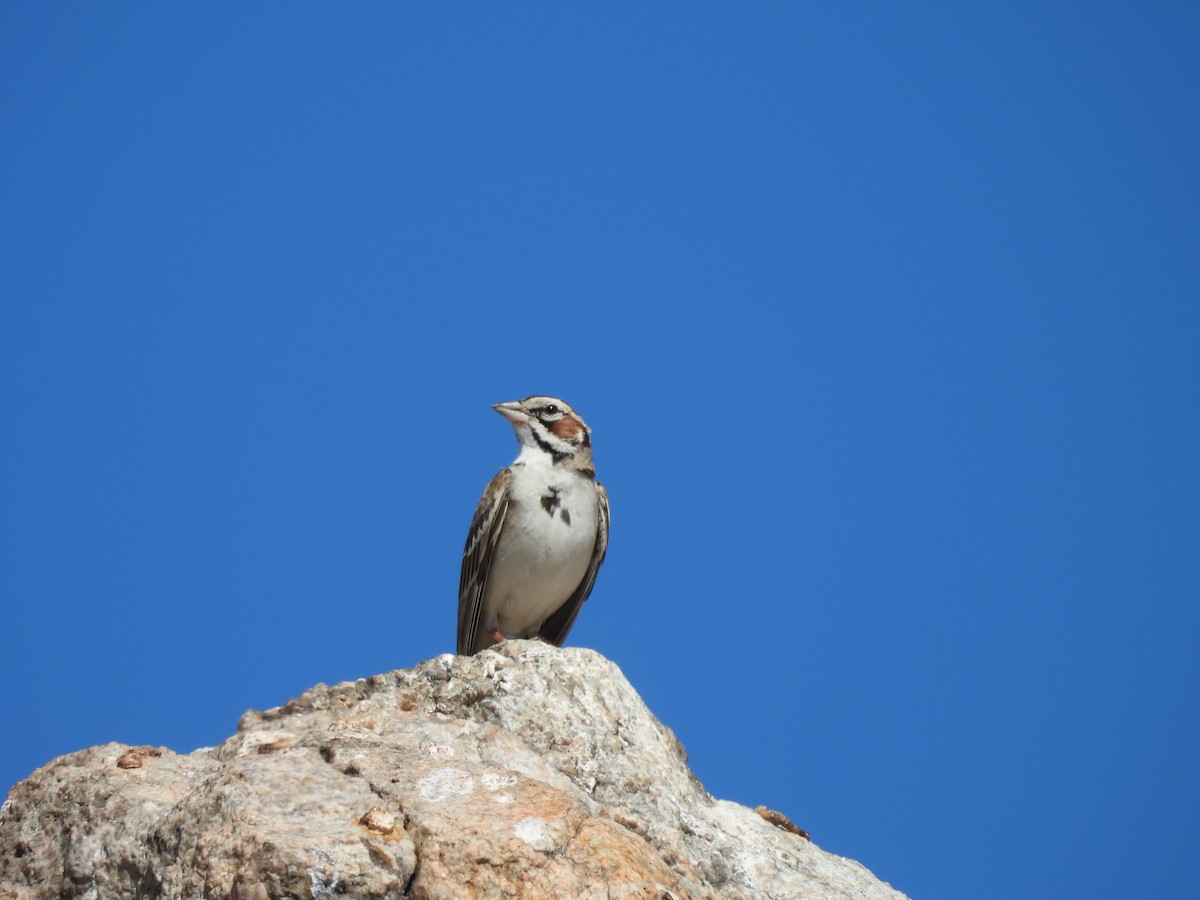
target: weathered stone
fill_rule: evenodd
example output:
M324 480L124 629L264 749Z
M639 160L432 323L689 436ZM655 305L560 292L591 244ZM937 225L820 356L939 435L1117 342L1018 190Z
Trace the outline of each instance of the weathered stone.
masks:
M246 712L235 735L220 745L182 756L160 748L105 745L58 758L14 787L0 812L0 898L84 898L465 897L707 897L902 898L857 863L820 851L783 814L713 799L689 770L681 744L651 714L615 666L592 651L514 640L471 657L440 656L414 668L329 687L320 685L277 709Z

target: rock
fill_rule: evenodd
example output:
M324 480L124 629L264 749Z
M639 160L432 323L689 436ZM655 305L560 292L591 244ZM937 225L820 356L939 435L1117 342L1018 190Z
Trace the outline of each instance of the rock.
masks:
M105 744L56 759L13 788L0 811L0 898L173 898L481 897L688 898L710 897L903 898L860 865L818 849L783 814L713 799L690 771L674 734L655 719L615 665L590 650L512 641L470 657L441 656L408 669L329 687L321 684L279 708L244 714L236 734L217 747L182 755L160 748Z

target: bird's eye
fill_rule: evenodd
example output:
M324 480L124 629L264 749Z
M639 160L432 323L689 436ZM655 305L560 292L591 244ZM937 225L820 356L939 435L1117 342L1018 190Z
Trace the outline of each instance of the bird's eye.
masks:
M558 407L554 404L550 404L543 407L543 414L550 416L557 415L560 411Z

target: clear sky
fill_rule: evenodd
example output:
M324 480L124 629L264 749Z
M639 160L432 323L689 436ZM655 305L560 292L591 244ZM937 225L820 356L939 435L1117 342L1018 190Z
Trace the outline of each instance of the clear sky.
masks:
M541 392L565 397L588 420L614 515L608 561L568 641L610 656L687 748L696 772L714 796L783 810L827 849L857 859L915 899L1180 896L1194 892L1200 569L1200 14L1194 4L295 4L10 4L0 5L0 561L1 791L54 756L110 740L190 750L228 737L243 709L276 706L311 686L406 667L453 649L460 550L480 491L517 453L511 429L489 404Z

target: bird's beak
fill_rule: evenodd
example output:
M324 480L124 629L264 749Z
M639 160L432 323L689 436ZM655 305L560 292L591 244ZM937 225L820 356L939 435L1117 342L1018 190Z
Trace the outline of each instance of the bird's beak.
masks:
M508 401L499 403L493 404L493 408L513 424L520 424L528 421L528 414L521 405L519 401Z

